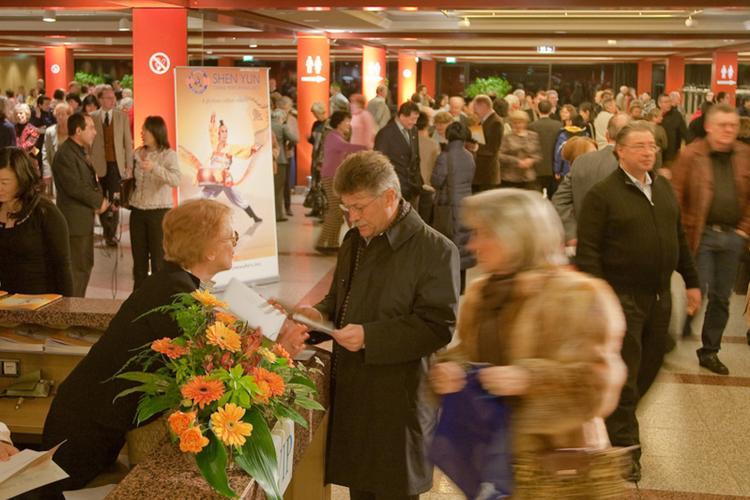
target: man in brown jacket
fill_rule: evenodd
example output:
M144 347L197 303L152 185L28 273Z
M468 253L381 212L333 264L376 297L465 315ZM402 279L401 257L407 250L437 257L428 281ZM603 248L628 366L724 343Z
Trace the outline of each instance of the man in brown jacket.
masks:
M722 336L729 314L729 301L741 253L747 245L750 232L750 148L738 141L739 115L730 105L720 104L710 108L705 119L706 138L695 141L686 147L673 165L673 187L682 211L682 219L688 243L697 263L702 292L709 298L702 331L702 346L697 352L700 365L718 374L729 374L729 369L718 359ZM685 331L690 332L690 316Z
M500 183L500 169L498 156L503 134L503 125L498 115L494 112L491 99L485 95L477 95L473 101L473 110L481 124L485 143L480 143L476 156L476 169L472 187L474 193L498 187Z

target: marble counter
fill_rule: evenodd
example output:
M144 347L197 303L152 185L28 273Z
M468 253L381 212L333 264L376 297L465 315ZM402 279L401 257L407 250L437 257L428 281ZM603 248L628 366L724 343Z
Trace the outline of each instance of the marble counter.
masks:
M36 311L10 311L0 310L0 326L11 327L21 324L31 324L48 327L62 329L69 327L84 327L102 331L106 330L112 318L120 308L123 300L72 298L67 297L48 305Z
M200 473L192 456L180 452L177 446L165 439L149 457L133 469L106 498L110 500L129 500L145 498L152 500L216 500L225 498L212 490ZM312 442L315 435L319 430L326 413L321 411L312 411L306 410L301 413L310 423L309 429L305 429L298 425L295 426L295 441L294 458L295 468ZM263 491L254 480L241 469L229 471L229 479L232 489L244 500L261 500L266 498ZM312 377L318 389L318 400L325 408L329 407L331 356L330 352L316 349L318 358L325 364L321 367L312 359L305 364L322 369L323 374L314 374Z

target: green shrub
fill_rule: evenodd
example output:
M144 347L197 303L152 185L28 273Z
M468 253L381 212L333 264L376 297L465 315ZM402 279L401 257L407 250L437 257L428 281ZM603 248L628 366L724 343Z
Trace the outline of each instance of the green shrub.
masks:
M80 84L88 86L92 86L105 83L105 79L103 75L89 73L81 71L77 71L74 76L75 81L79 82Z
M467 87L465 91L466 95L472 98L480 94L489 95L493 94L499 97L503 97L508 93L509 93L512 87L508 81L500 77L490 77L486 78L478 78Z

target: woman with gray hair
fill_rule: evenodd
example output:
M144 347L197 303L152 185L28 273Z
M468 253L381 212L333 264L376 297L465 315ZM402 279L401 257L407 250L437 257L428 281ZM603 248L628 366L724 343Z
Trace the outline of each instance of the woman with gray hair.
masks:
M478 377L483 388L492 395L507 397L511 410L510 430L515 483L513 498L622 498L624 487L619 452L611 450L603 420L616 406L627 371L619 353L625 326L624 319L615 294L605 282L567 268L563 251L564 233L558 217L551 205L537 193L518 189L486 191L465 199L463 215L465 223L473 231L468 247L475 253L479 266L488 274L470 284L460 309L457 332L460 343L443 354L430 373L432 387L438 395L459 392L466 383L465 363L482 363ZM560 486L558 472L564 469L577 470L572 461L588 456L589 471L573 477L566 476L565 489ZM570 457L570 461L558 460L559 471L542 465L548 457L557 453ZM586 449L578 453L561 449Z
M39 152L36 146L40 134L37 128L30 123L31 113L30 107L27 104L24 103L15 105L16 126L16 146L28 153L34 159ZM34 163L38 169L39 167L35 159Z

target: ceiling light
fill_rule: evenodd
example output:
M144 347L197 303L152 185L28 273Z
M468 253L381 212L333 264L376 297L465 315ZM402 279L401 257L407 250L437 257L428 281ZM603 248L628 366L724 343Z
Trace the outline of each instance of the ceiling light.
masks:
M693 16L688 16L688 17L684 22L685 26L688 27L692 27L696 25L698 23L691 17Z
M380 7L374 6L372 7L364 7L363 10L368 11L374 11L372 12L379 11L383 11L387 9L384 7Z
M419 57L415 57L415 62L416 62L418 63L420 59Z
M206 54L211 55L213 54L213 51L211 50L206 50Z
M12 49L15 51L20 51L20 48L16 47Z
M400 7L399 10L404 11L418 11L418 7L408 6L406 7Z
M130 19L124 17L119 20L118 25L118 31L130 31L132 27L132 25Z
M461 28L467 28L471 26L471 22L469 21L468 17L464 17L462 20L458 21L458 27Z
M613 39L608 39L607 42L608 45L615 45L617 44L617 40Z
M43 18L42 19L44 22L48 22L53 23L51 22L56 22L56 14L54 10L45 10L43 14Z
M746 30L750 30L750 20L746 20L748 21L744 21L743 25L745 29Z
M258 44L254 43L253 44L249 44L249 48L257 48L258 46Z

